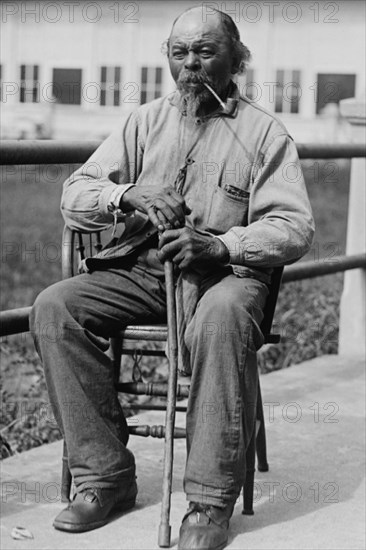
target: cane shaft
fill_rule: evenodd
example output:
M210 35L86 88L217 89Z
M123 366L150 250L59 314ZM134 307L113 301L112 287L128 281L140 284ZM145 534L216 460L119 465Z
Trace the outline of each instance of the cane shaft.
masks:
M169 524L171 500L172 481L173 459L174 450L173 446L174 442L174 434L176 399L177 376L178 366L178 349L177 324L174 279L173 266L172 261L166 260L164 264L166 290L167 308L168 344L169 373L167 402L166 419L165 451L164 456L163 486L163 490L161 514L161 522L159 528L159 547L170 547L170 535L171 529Z

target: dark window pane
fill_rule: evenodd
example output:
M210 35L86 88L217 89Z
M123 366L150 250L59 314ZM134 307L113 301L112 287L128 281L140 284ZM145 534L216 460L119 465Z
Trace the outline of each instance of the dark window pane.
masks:
M147 81L147 74L148 70L147 67L142 67L141 72L141 79L142 85L146 85Z
M162 81L162 68L158 67L157 69L156 67L155 79L155 83L158 85L160 85Z
M37 94L37 87L34 87L32 91L32 99L33 103L37 102L38 99Z
M82 69L53 69L53 92L59 103L80 105L81 101L81 91Z
M101 89L100 101L100 105L103 106L107 105L106 104L106 91L103 89Z
M275 103L275 112L277 113L281 113L283 110L283 88L281 88L277 86L276 88Z
M141 98L140 100L141 104L145 104L147 100L147 96L146 91L142 90L141 91Z
M106 67L104 66L102 67L101 68L101 83L105 83L106 81Z
M283 110L283 98L284 76L284 70L277 70L276 73L276 81L275 102L275 112L280 114Z
M119 84L121 81L121 68L119 67L115 67L115 82Z
M20 78L21 80L25 80L25 65L21 65L20 70Z
M119 106L120 104L120 97L119 90L118 88L114 90L114 106Z
M356 75L352 74L318 74L317 85L317 100L316 113L319 114L328 103L334 103L338 104L340 100L348 98L354 97L355 91Z
M301 91L300 84L300 71L295 69L292 73L292 85L289 91L289 98L291 102L290 107L290 112L295 114L299 112L299 107Z
M292 74L293 74L293 81L296 85L300 86L300 76L301 72L298 70L294 70Z
M276 86L281 87L283 87L284 83L284 70L277 70L276 73Z
M275 112L278 113L282 113L282 97L281 99L276 96L275 107Z
M25 92L24 87L21 87L20 92L20 102L24 103L25 101Z
M36 82L38 79L38 75L39 69L38 65L34 65L33 70L33 77Z
M290 105L290 112L294 114L297 114L299 111L299 101L297 100L293 100Z

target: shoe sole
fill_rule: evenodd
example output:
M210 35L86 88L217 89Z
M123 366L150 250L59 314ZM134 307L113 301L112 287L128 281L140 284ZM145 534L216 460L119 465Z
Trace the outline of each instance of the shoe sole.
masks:
M227 546L228 542L227 540L226 542L222 543L218 546L212 547L201 548L201 550L222 550ZM186 550L186 549L183 545L182 547L178 546L178 550Z
M55 520L53 524L53 527L58 530L71 533L80 533L93 530L101 527L107 524L110 520L112 515L118 512L126 511L134 507L136 502L136 499L125 501L126 502L117 503L110 511L108 515L105 519L85 524L80 524L59 522Z
M201 548L201 550L223 550L228 544L228 540L215 547L210 546L212 547ZM178 544L178 550L186 550L186 549L183 545L181 548Z

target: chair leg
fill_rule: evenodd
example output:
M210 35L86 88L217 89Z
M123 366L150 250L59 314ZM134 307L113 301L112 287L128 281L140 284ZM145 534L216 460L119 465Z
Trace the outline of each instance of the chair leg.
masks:
M246 452L246 473L244 485L243 490L243 507L242 514L247 515L254 515L253 506L254 478L255 472L255 452L256 430L254 426L253 432L248 448Z
M114 382L117 383L119 382L121 364L122 352L123 338L118 336L110 339L111 353L111 358L113 366L113 370Z
M259 472L266 472L270 469L267 461L266 440L265 423L263 409L263 405L262 401L260 383L258 378L258 384L257 407L257 419L259 422L259 428L256 439L256 448L258 468Z
M171 261L166 261L164 265L165 273L167 304L168 340L169 372L166 417L165 444L164 459L163 482L163 490L161 512L161 521L159 526L158 543L159 547L169 547L171 538L170 514L172 481L174 443L174 431L175 417L178 362L177 320L176 317L175 292L174 283L173 266Z
M68 503L70 500L70 496L72 480L71 472L70 472L68 464L68 460L67 449L65 441L64 440L63 449L62 467L61 482L61 503Z

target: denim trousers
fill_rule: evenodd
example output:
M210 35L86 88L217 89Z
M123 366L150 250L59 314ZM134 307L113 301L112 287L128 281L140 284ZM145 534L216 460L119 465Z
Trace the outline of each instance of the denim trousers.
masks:
M115 390L112 363L108 355L109 338L129 324L166 322L165 286L163 278L136 264L128 267L114 267L83 274L59 282L44 290L35 301L30 318L31 331L44 367L49 396L55 417L67 444L69 466L78 492L90 484L112 488L128 483L135 477L135 459L128 447L128 428ZM245 453L255 426L256 398L258 378L256 352L264 341L260 326L268 290L265 284L253 278L241 278L234 275L229 268L223 268L202 280L199 301L194 315L186 330L185 340L191 355L192 375L186 422L187 430L187 458L184 483L187 500L223 507L237 499L245 478Z

